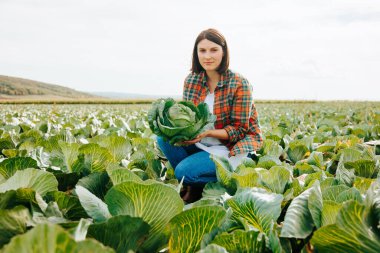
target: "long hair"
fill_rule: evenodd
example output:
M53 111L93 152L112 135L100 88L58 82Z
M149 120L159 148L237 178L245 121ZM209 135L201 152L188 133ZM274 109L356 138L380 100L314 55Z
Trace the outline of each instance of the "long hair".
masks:
M199 61L197 50L197 46L201 40L206 39L215 43L221 46L223 50L223 55L222 60L217 70L219 74L222 74L226 72L229 66L229 52L228 47L226 41L224 37L220 32L215 29L210 28L201 32L197 37L194 45L192 59L192 66L191 71L198 74L199 73L204 70Z

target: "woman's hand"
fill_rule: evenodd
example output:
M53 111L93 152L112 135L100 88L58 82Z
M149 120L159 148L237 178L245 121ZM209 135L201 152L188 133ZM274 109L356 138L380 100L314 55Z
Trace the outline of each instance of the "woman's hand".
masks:
M194 144L198 142L202 139L206 137L209 137L212 130L206 130L206 131L201 133L194 138L194 139L186 141L180 142L177 144L186 146Z
M198 142L202 139L206 137L213 137L222 140L228 140L229 138L229 136L226 130L224 129L214 129L210 130L207 130L203 132L198 135L192 140L185 141L177 143L180 146L186 146L194 144Z

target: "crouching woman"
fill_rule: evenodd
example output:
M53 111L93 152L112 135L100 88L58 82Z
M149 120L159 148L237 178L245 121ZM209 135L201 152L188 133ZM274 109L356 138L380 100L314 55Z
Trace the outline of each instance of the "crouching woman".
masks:
M186 78L184 83L183 100L190 101L197 105L202 102L206 103L211 111L216 117L213 129L202 132L195 139L183 142L181 147L171 145L160 137L157 138L158 145L165 155L174 169L176 178L181 181L184 177L184 191L181 197L187 202L197 201L201 197L202 189L207 182L216 182L216 167L209 154L226 157L234 168L246 157L260 148L262 141L257 112L252 97L252 88L249 82L241 75L229 69L229 51L224 36L215 29L208 29L200 33L196 39L193 51L191 72Z

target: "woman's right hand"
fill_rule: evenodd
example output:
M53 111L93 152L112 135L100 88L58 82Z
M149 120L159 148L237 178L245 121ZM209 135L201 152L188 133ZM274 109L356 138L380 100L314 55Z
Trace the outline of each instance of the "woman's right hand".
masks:
M200 141L202 139L200 138L194 138L196 139L185 141L184 141L176 143L178 146L187 146L192 145Z
M198 135L192 140L184 141L179 143L180 146L182 144L187 146L189 145L192 145L196 143L202 141L200 140L206 137L210 137L210 135L213 130L207 130L203 132Z

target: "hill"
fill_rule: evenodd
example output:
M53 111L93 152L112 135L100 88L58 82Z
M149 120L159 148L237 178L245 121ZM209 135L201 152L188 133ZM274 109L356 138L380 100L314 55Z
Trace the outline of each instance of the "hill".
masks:
M172 98L180 100L182 97L178 95L153 95L141 94L133 93L113 92L88 92L91 94L102 97L106 98L115 99L137 99L154 100L159 98L163 98L172 97Z
M73 89L58 85L45 83L21 78L0 75L0 98L3 99L62 99L79 99L100 98L94 95L83 92L77 91Z

